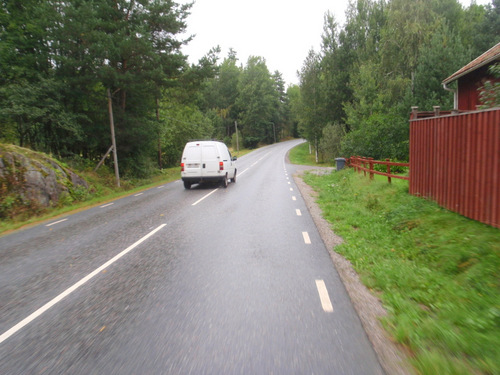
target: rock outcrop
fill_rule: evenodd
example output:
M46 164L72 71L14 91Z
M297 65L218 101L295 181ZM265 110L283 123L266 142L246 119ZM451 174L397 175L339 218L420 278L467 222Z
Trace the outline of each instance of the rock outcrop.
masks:
M65 166L44 154L12 145L0 145L0 203L4 212L0 212L0 216L7 216L5 211L11 206L15 206L20 204L29 205L35 204L36 206L47 207L57 205L62 197L69 197L73 200L87 193L89 189L88 183Z

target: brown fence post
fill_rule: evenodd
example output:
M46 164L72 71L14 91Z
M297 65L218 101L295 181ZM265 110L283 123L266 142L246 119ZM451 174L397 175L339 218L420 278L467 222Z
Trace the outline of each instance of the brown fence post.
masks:
M364 175L365 178L366 176L367 160L364 158L360 160L362 160L361 166L362 165L364 169L364 171L363 169Z
M391 174L391 169L389 164L387 164L387 174ZM388 183L391 183L391 178L390 176L386 176L388 177ZM390 162L390 159L388 158L385 159L387 160L385 161Z
M373 170L373 158L368 158L369 160L370 177L370 178L372 181L374 177Z
M412 112L411 115L411 119L417 119L418 117L418 106L412 106L411 108Z

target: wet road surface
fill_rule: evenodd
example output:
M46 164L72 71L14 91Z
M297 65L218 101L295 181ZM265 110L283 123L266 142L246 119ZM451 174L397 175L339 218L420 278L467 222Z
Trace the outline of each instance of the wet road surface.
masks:
M195 186L189 191L178 181L158 187L0 238L0 374L384 374L292 177L296 167L285 162L286 152L301 141L290 141L262 148L239 159L237 181L225 189L212 186Z

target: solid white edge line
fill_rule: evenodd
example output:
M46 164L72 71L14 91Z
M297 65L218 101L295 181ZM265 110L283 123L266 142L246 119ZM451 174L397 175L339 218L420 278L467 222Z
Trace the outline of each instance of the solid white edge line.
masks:
M193 206L197 205L199 203L210 196L210 195L214 193L218 190L220 189L218 188L216 189L215 189L209 193L204 196L194 203L191 205Z
M308 232L302 232L303 237L305 244L311 244L311 242L310 238L308 234Z
M4 341L37 318L56 304L62 300L102 271L121 258L136 247L149 238L161 229L167 225L163 224L158 227L127 248L117 255L89 274L57 296L23 320L7 331L0 336L0 344Z
M333 308L324 280L316 280L316 284L320 299L323 309L326 312L334 312Z
M67 218L54 222L47 224L46 227L47 227L63 222L69 219Z

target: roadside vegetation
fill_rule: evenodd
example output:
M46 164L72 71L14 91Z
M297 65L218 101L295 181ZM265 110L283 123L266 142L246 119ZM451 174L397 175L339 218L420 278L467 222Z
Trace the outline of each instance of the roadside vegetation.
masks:
M182 48L192 40L185 32L189 26L192 3L182 4L175 1L132 1L126 0L62 1L25 0L1 2L0 16L0 141L67 158L82 157L95 163L105 155L111 144L109 108L112 112L120 174L128 178L151 178L160 170L176 166L184 144L191 139L219 139L248 148L277 142L288 137L303 137L316 146L315 161L332 161L341 154L408 160L408 118L411 105L427 111L438 105L444 110L453 107L453 93L442 89L441 81L499 42L500 0L491 0L491 4L463 6L458 0L357 0L349 2L342 25L340 15L325 11L320 50L310 50L298 72L299 85L287 83L279 70L270 71L265 56L251 56L243 62L236 50L223 51L217 45L207 46L206 54L196 63L190 63ZM481 91L484 106L497 105L494 84L486 82Z
M325 167L333 166L335 162L328 161L320 162L316 163L315 153L309 150L309 144L310 143L306 142L294 148L293 151L289 153L289 159L292 164L305 165L313 165Z
M350 261L366 286L380 298L389 314L382 322L395 341L405 346L409 351L412 363L420 374L500 374L500 230L447 211L431 201L409 195L407 181L395 180L389 185L386 178L377 175L373 181L349 168L323 176L305 174L305 181L320 193L317 201L336 234L341 236L345 242L334 249ZM304 152L297 148L291 152L291 159Z
M89 183L90 190L79 190L79 194L69 194L61 198L57 204L49 207L42 207L34 201L28 203L21 201L19 205L8 199L9 195L6 191L0 198L0 234L17 229L26 225L32 224L74 211L81 210L156 186L174 181L180 178L180 167L177 166L158 170L147 178L120 177L120 187L116 186L114 171L112 165L103 165L94 173L95 164L85 159L73 157L59 162ZM230 150L234 156L240 157L250 152L250 149L242 149L236 151ZM28 155L34 155L30 151Z
M145 179L121 179L121 187L117 187L115 183L115 176L112 168L104 166L97 172L93 172L92 167L68 161L68 166L77 174L88 182L90 186L89 191L76 197L68 195L62 198L56 205L49 207L42 207L34 202L28 206L24 205L14 205L0 198L0 208L6 215L0 221L0 234L17 229L23 226L35 223L73 211L81 210L86 208L122 197L151 187L173 181L179 178L180 174L180 167L175 167L169 168L158 171L155 175Z

